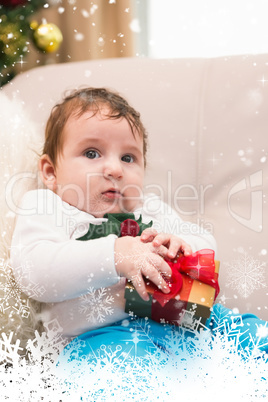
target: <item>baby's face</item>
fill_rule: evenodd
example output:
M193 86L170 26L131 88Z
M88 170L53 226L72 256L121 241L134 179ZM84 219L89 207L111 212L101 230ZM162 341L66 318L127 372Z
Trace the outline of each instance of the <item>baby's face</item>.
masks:
M103 114L97 113L94 117L91 111L86 112L80 117L71 116L63 130L63 149L57 160L57 164L55 172L55 190L62 200L79 209L89 213L96 217L101 217L106 213L130 212L138 206L141 202L144 173L143 140L137 132L135 138L126 119L109 119Z

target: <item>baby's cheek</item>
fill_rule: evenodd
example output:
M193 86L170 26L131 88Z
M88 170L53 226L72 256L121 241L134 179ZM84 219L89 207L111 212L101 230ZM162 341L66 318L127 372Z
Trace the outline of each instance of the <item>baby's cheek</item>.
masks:
M122 207L122 212L129 212L133 211L142 205L142 203L141 199L137 196L133 196L126 199L124 201Z
M79 210L83 210L84 209L85 201L86 201L85 194L82 188L79 186L75 184L68 184L58 189L58 194L64 202L65 202L79 209Z

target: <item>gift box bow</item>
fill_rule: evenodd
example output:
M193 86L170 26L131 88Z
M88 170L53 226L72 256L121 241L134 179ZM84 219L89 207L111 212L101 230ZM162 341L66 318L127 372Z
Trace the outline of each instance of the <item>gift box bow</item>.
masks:
M155 287L153 298L159 302L162 307L171 299L175 297L180 291L183 285L183 280L182 275L185 275L192 279L196 280L209 285L215 289L215 294L214 301L218 295L220 290L218 280L218 274L215 269L214 251L209 249L202 249L188 256L181 255L175 262L167 261L172 271L171 277L165 277L164 279L168 284L170 291L168 294L164 294L162 291Z

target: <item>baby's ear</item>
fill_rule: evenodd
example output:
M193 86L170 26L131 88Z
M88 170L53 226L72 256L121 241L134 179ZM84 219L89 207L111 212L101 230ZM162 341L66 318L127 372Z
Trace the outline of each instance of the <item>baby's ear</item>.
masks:
M42 182L44 183L47 188L55 192L57 183L56 178L56 171L54 165L51 160L49 156L47 154L43 154L45 155L42 155L39 161L39 170Z

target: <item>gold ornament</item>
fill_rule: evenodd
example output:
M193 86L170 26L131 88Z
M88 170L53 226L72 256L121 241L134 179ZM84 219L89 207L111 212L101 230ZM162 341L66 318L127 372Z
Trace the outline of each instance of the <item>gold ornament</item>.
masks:
M34 32L33 35L34 43L38 49L47 53L55 52L59 47L63 39L62 34L60 30L55 24L51 23L43 23L39 25L36 21L31 22L31 27Z

